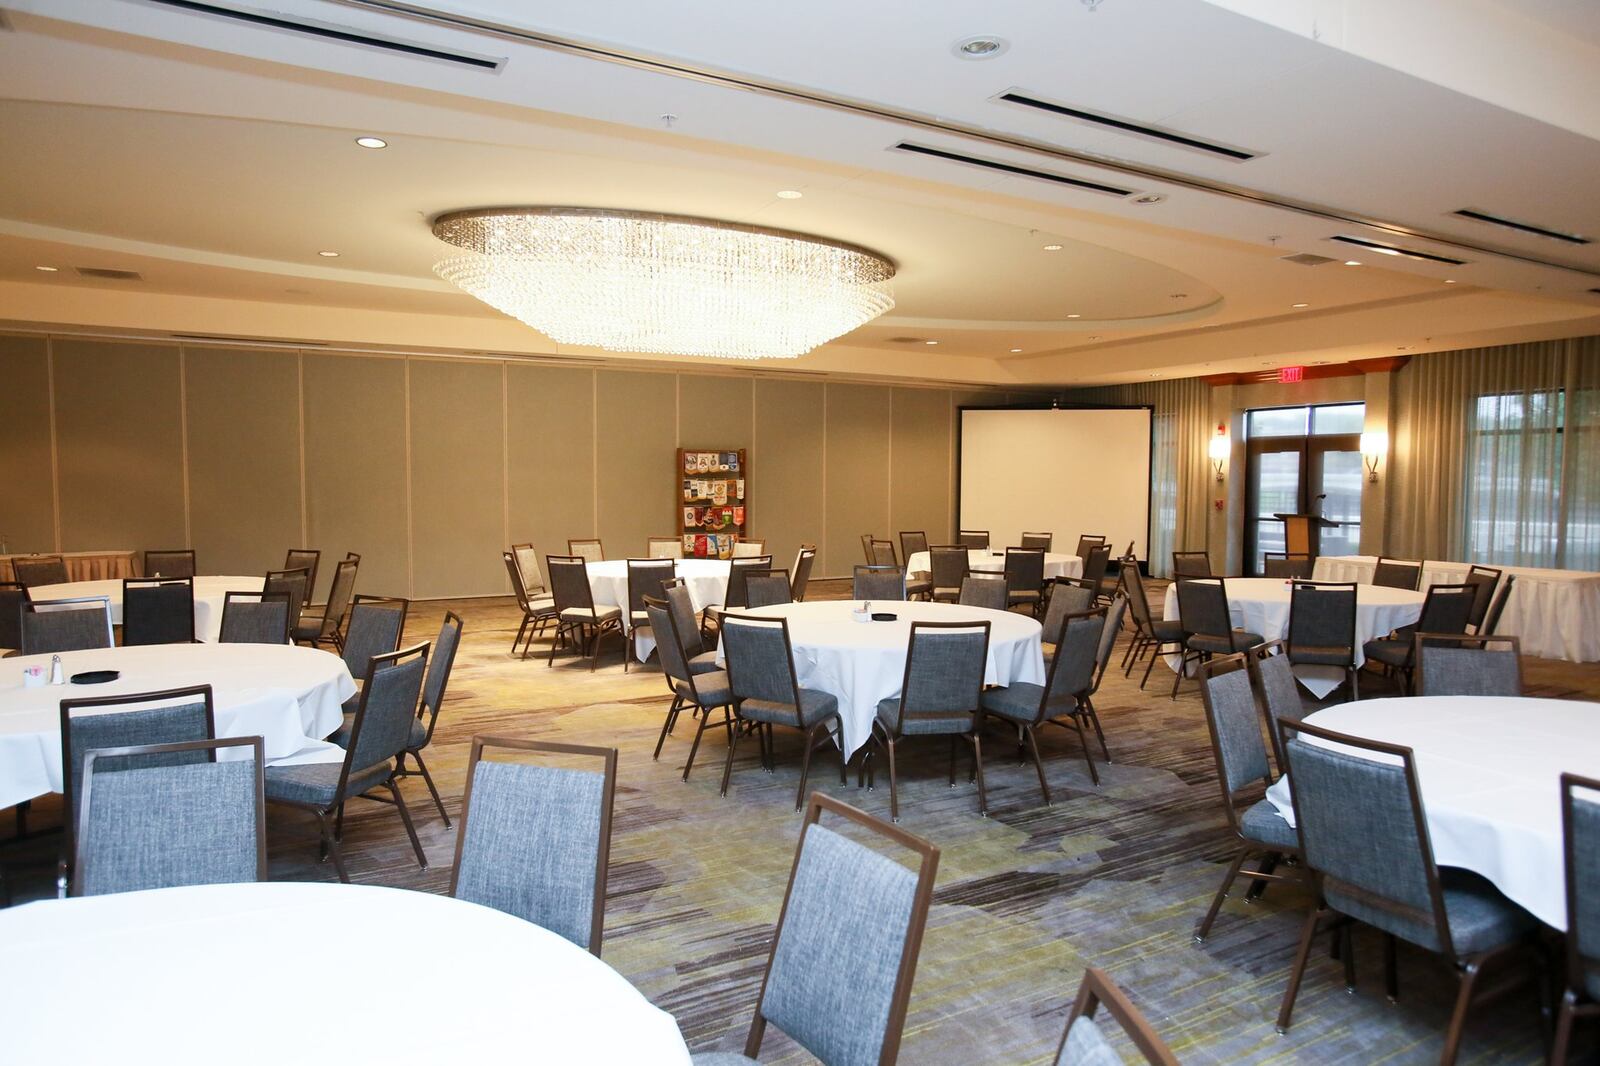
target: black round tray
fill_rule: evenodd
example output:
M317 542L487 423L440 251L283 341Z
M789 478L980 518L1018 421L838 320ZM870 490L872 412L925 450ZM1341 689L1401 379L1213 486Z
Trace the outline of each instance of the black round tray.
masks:
M898 618L898 614L887 612L873 612L870 618L874 621L896 621Z
M87 685L111 682L117 680L120 676L120 672L115 670L98 670L81 672L72 675L70 679L73 684Z

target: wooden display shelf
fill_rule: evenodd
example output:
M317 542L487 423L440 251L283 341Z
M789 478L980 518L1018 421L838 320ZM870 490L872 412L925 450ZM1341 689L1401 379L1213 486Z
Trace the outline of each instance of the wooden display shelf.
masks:
M747 504L749 469L744 449L718 449L692 448L677 450L678 512L678 529L685 557L712 558L731 558L734 543L748 536L750 514Z

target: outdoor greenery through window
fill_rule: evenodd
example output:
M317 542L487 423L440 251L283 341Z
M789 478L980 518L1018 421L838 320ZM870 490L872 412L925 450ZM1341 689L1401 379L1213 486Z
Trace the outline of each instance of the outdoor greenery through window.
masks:
M1320 531L1320 554L1347 555L1359 552L1361 524L1361 499L1364 469L1358 442L1366 416L1363 402L1328 405L1257 409L1247 412L1245 430L1249 459L1247 539L1251 574L1264 572L1264 553L1285 551L1283 523L1274 516L1280 513L1315 513L1338 524Z

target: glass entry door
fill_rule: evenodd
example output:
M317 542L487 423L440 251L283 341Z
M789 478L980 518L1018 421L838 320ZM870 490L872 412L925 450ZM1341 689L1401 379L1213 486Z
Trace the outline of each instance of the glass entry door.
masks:
M1246 571L1251 574L1262 574L1264 552L1285 552L1285 530L1282 522L1273 516L1279 513L1301 513L1305 495L1306 451L1305 442L1302 438L1250 441L1248 448L1249 474Z
M1256 576L1264 573L1264 553L1286 551L1283 523L1272 516L1278 513L1318 514L1338 525L1321 529L1319 546L1321 555L1355 554L1359 551L1361 495L1365 469L1359 446L1364 404L1250 410L1246 420L1247 462L1245 572Z

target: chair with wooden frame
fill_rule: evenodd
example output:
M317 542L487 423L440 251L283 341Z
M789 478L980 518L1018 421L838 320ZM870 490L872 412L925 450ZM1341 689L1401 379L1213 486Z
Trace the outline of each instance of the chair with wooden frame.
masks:
M406 747L397 758L396 779L420 775L446 827L450 828L451 822L423 758L422 750L430 744L435 731L464 625L461 617L452 611L447 611L429 658L416 719L412 724ZM406 764L408 757L415 760L417 767L415 774Z
M550 622L559 620L553 597L533 598L525 584L526 577L514 552L502 552L503 559L521 615L519 629L514 637L511 653L516 655L518 645L522 644L522 658L526 659L536 636L541 635Z
M1093 609L1095 597L1092 588L1080 579L1059 577L1052 580L1043 620L1041 639L1044 644L1054 645L1058 643L1061 630L1065 620L1070 615L1082 613Z
M373 658L395 652L402 644L404 627L409 608L409 599L362 594L354 597L350 608L346 634L340 653L353 679L367 676L369 663ZM347 714L354 711L357 697L352 696L343 706Z
M840 784L846 784L846 762L837 697L829 693L801 687L797 679L787 619L731 613L722 615L721 639L734 715L720 792L726 796L739 737L754 732L760 741L764 766L772 765L772 725L781 725L798 730L804 735L803 756L795 809L802 809L812 753L840 735Z
M977 782L979 815L986 816L987 808L978 729L982 716L981 701L991 628L989 621L911 622L904 676L899 695L879 700L871 727L869 746L858 769L858 784L863 773L870 789L873 784L875 754L880 751L886 756L889 777L891 821L898 822L898 780L896 750L898 742L910 736L949 736L950 745L950 786L954 788L958 741L965 740L974 754L972 776Z
M1379 556L1376 560L1371 584L1378 586L1415 591L1419 590L1422 576L1422 564L1395 560Z
M1050 722L1065 727L1069 721L1077 733L1093 784L1100 784L1083 724L1087 720L1094 725L1105 753L1104 736L1087 696L1093 685L1100 638L1106 619L1105 607L1067 616L1064 621L1057 651L1048 668L1046 685L1014 681L1009 686L987 689L980 700L984 713L1020 730L1019 760L1024 740L1031 750L1046 807L1051 800L1037 741L1037 729Z
M746 591L747 607L754 608L783 604L793 602L789 572L783 569L753 569L746 572Z
M74 837L79 820L76 815L86 753L95 749L163 745L216 739L213 689L208 684L157 691L60 700L59 727L63 773L62 820L64 843L58 875L58 895L65 896L72 879L71 862L76 853ZM162 766L207 760L209 756L192 752L104 762L102 771L140 766Z
M1480 635L1493 635L1497 633L1499 624L1516 578L1508 573L1504 578L1489 608L1483 623L1479 628Z
M907 599L907 588L904 570L897 566L858 565L853 570L851 599L862 601L903 601Z
M1363 649L1365 658L1382 666L1386 674L1400 674L1402 694L1408 695L1412 693L1415 668L1413 636L1418 632L1442 635L1465 635L1469 615L1476 596L1476 588L1468 584L1442 585L1436 584L1429 587L1416 625L1399 628L1392 636L1367 641Z
M1464 579L1465 583L1473 585L1477 592L1467 625L1476 633L1481 631L1498 583L1504 570L1473 564Z
M865 533L860 535L860 540L863 552L863 556L864 562L868 565L874 565L874 557L873 546L874 535L870 533Z
M319 565L321 552L315 549L288 549L285 560L284 571L303 569L308 572L303 601L295 607L297 611L310 607Z
M901 563L893 542L885 539L874 539L871 543L873 565L900 567ZM931 596L932 588L931 580L926 576L914 576L908 571L905 577L905 598L912 599Z
M1294 579L1291 583L1289 615L1285 648L1291 665L1333 666L1343 670L1349 687L1351 700L1359 700L1356 635L1358 603L1358 585L1354 582L1317 582Z
M1151 1066L1178 1066L1178 1060L1140 1012L1106 973L1090 966L1085 972L1056 1057L1055 1066L1098 1066L1122 1060L1106 1041L1094 1016L1098 1008L1102 1005Z
M1008 608L1007 600L1008 590L1005 576L987 573L969 574L963 581L957 601L960 605L978 607L991 610L1004 611Z
M658 759L666 737L674 727L683 707L692 707L701 720L683 770L683 780L687 781L704 732L710 724L732 731L731 698L727 672L720 670L695 669L687 653L686 636L699 637L698 629L683 624L669 602L647 597L645 604L652 629L656 635L662 670L672 697L652 758ZM725 711L721 723L711 723L710 712L719 708Z
M263 778L264 742L260 736L101 748L84 753L72 894L84 896L185 886L266 881L268 876ZM216 761L217 751L232 748L251 748L251 759Z
M1246 656L1254 688L1258 696L1275 765L1280 775L1285 764L1280 745L1279 720L1298 721L1305 716L1306 710L1298 682L1286 653L1287 647L1281 638L1252 649Z
M1259 634L1233 627L1224 579L1220 577L1209 578L1179 579L1175 583L1181 625L1183 632L1183 651L1170 696L1174 699L1191 662L1205 662L1215 655L1240 653L1265 643L1265 638Z
M12 568L15 581L29 588L44 585L64 584L70 581L63 557L59 555L41 555L39 556L19 556L12 559Z
M1312 580L1314 567L1313 557L1307 553L1292 553L1264 552L1263 575L1268 578Z
M1074 554L1081 559L1085 558L1090 550L1105 543L1106 537L1102 535L1080 534Z
M1208 553L1203 551L1173 551L1172 556L1172 576L1174 580L1186 577L1211 577L1213 574Z
M970 550L988 550L990 546L990 532L986 530L958 530L956 542Z
M587 562L598 562L606 560L602 542L598 537L590 539L568 539L568 556L583 558Z
M1121 630L1128 603L1127 597L1119 593L1105 608L1107 615L1098 646L1093 684L1089 691L1090 701L1098 691L1114 651L1116 639Z
M756 1061L769 1023L824 1063L896 1063L941 852L928 841L827 796L811 794L741 1061L732 1055L696 1056L699 1062ZM825 811L916 855L914 870L820 823ZM825 978L815 970L820 961L833 961L847 951L852 965L828 968ZM871 907L839 907L840 897L874 901Z
M930 549L930 580L932 585L931 598L935 601L954 602L958 599L961 585L970 572L970 562L969 549L962 545L935 546Z
M747 558L767 555L765 539L750 539L740 538L734 542L731 558Z
M664 583L676 577L676 561L670 558L653 557L642 559L631 558L626 561L628 610L624 652L624 671L629 672L637 644L636 631L639 627L650 628L649 619L645 610L644 600L648 597L660 599L665 597Z
M771 569L771 555L735 558L729 561L729 576L723 603L708 605L701 614L703 631L709 632L713 623L720 625L721 616L728 611L745 609L748 597L746 579L750 571Z
M291 619L300 608L300 604L292 602L290 593L258 593L226 591L219 630L218 643L288 644Z
M659 559L663 558L676 560L683 558L683 543L680 537L648 537L647 542L647 555L651 558Z
M142 646L178 643L193 643L195 639L193 577L165 578L126 578L122 580L122 642L124 646Z
M1442 955L1455 971L1459 986L1440 1061L1443 1066L1454 1064L1470 1010L1507 989L1475 996L1483 972L1501 966L1515 951L1527 950L1531 977L1540 961L1537 920L1498 893L1486 879L1460 868L1439 869L1436 863L1412 749L1331 731L1303 722L1281 721L1282 747L1293 786L1291 797L1304 860L1318 901L1306 920L1277 1021L1277 1032L1286 1033L1316 933L1323 928L1338 935L1347 991L1354 992L1356 970L1350 926L1356 920L1384 933L1386 991L1391 1001L1398 997L1396 939Z
M21 654L29 655L112 648L115 644L111 618L110 598L105 595L47 600L33 600L23 607L21 613Z
M926 532L921 530L913 531L900 531L898 535L902 557L906 560L908 567L912 555L929 552L929 544Z
M351 724L344 759L338 763L290 764L266 768L265 791L268 802L308 811L316 816L323 860L331 858L340 882L350 883L341 852L344 805L356 797L394 803L422 870L429 866L408 808L396 784L397 760L408 745L427 665L430 644L424 642L371 659ZM379 788L388 789L390 800L367 794Z
M267 571L263 581L263 593L288 597L291 603L290 640L294 640L294 629L301 624L309 607L312 596L311 570L304 568L296 568L279 571Z
M1417 694L1424 696L1480 696L1519 697L1523 695L1520 642L1516 636L1488 636L1422 633L1414 634L1413 656Z
M704 634L698 622L691 594L685 582L679 578L663 583L663 598L668 604L679 633L680 642L690 670L697 674L720 670L721 666L717 661L715 648L708 648Z
M1565 988L1558 1008L1554 1041L1551 1051L1551 1066L1565 1066L1573 1026L1576 1019L1600 1017L1600 779L1563 772L1560 779L1563 828L1566 914ZM1578 795L1580 789L1589 793L1587 798Z
M450 894L454 898L488 906L553 931L597 957L601 955L618 751L614 749L481 734L472 738ZM485 748L598 760L602 767L596 771L483 758Z
M1101 544L1091 548L1083 558L1083 569L1080 580L1095 593L1097 601L1104 598L1103 582L1109 568L1112 546L1108 544Z
M9 581L0 581L0 658L19 653L22 643L22 615L27 609L31 599L27 586L19 582Z
M1053 532L1022 532L1020 538L1020 547L1040 550L1048 553L1052 550Z
M145 578L192 578L196 576L196 553L188 548L177 550L148 550L143 553L142 573Z
M1141 691L1147 683L1154 664L1168 652L1181 652L1183 637L1181 623L1176 619L1154 619L1143 578L1138 568L1122 573L1123 585L1129 597L1129 613L1133 621L1134 632L1123 658L1124 676L1129 678L1139 659L1149 652L1150 658L1140 684Z
M1007 585L1007 608L1019 605L1027 606L1035 618L1039 616L1043 603L1045 553L1043 549L1020 547L1009 547L1005 549L1004 572Z
M791 578L791 601L803 603L807 589L816 554L815 544L802 544L798 550Z
M531 542L511 545L511 552L514 556L520 575L521 584L531 601L550 596L540 567L538 553Z
M622 608L618 606L599 607L594 602L585 559L580 556L547 556L546 569L550 580L557 617L557 628L546 665L552 667L557 647L568 636L572 637L577 655L589 654L592 673L596 667L602 637L609 632L616 632L623 645L622 649L625 661L628 655L626 634L622 624Z
M296 641L308 643L314 646L326 642L332 644L336 650L342 651L344 640L344 616L350 604L359 567L359 558L347 558L337 564L327 600L320 617L303 615L296 625L293 634Z
M1268 881L1305 880L1290 873L1273 872L1285 858L1299 859L1299 841L1296 831L1261 794L1272 780L1251 671L1247 667L1247 656L1241 654L1215 658L1201 667L1199 685L1228 826L1237 842L1237 852L1194 938L1203 943L1242 867L1253 855L1260 858L1259 868L1249 875L1253 883L1244 897L1248 900L1258 897Z

